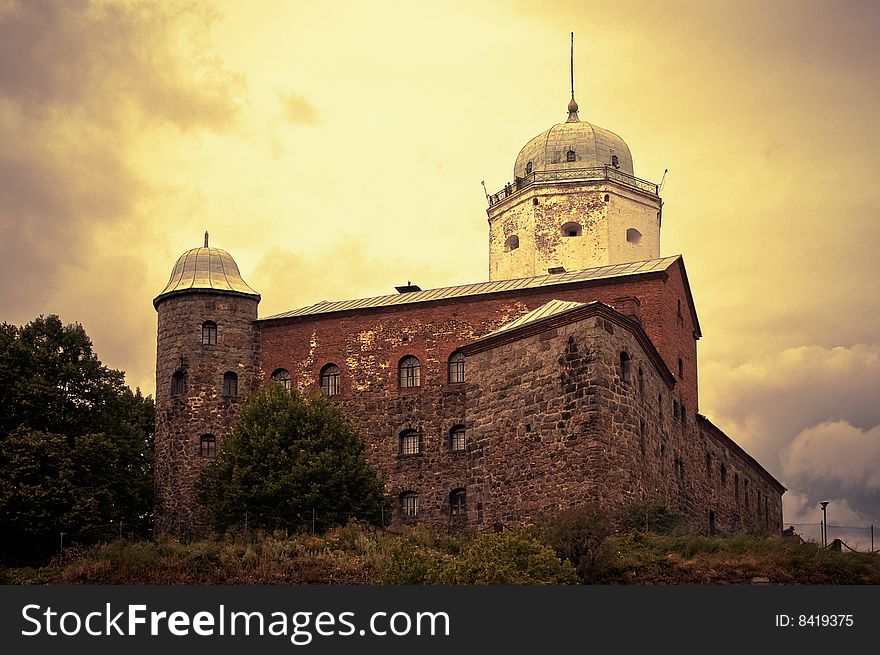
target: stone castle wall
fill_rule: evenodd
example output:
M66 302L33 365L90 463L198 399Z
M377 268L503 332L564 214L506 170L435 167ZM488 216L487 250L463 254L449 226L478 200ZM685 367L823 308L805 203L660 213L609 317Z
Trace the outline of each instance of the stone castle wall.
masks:
M672 379L657 367L634 336L626 319L616 321L600 316L553 328L478 352L467 350L472 383L467 410L471 440L469 490L474 502L481 503L485 522L534 521L561 508L593 501L614 513L641 501L660 500L685 512L696 526L707 531L728 532L745 529L781 530L781 489L717 428L709 430L705 419L675 410ZM620 362L621 351L630 355L628 379L624 380ZM721 464L727 470L722 483Z
M214 435L217 450L230 432L244 400L260 383L258 328L256 322L258 301L254 298L214 293L195 292L163 299L158 307L157 375L155 448L156 530L185 536L198 530L203 522L203 516L193 494L193 486L201 468L209 459L200 452L201 435ZM206 320L217 323L217 344L202 344L202 325ZM178 397L172 397L172 377L177 371L186 372L186 391ZM224 396L223 377L227 371L237 374L237 397Z

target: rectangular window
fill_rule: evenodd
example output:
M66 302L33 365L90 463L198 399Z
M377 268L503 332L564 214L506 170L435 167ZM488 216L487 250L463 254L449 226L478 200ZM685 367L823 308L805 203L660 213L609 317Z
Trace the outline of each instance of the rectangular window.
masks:
M203 435L200 441L199 456L212 457L216 455L216 440L214 436L208 435Z
M451 439L451 450L455 452L460 452L466 450L466 434L464 429L457 429L452 432Z
M413 517L418 515L418 496L415 494L406 494L401 499L401 511L404 516Z

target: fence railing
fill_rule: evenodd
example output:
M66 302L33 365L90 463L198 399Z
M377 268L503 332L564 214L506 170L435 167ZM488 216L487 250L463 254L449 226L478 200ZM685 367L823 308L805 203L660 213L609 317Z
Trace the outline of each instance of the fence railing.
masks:
M534 171L523 177L517 177L514 182L508 183L499 191L488 196L488 201L491 206L509 197L535 183L549 183L575 181L613 181L629 187L655 196L659 195L658 185L622 172L612 166L607 165L599 167L563 169L559 170Z

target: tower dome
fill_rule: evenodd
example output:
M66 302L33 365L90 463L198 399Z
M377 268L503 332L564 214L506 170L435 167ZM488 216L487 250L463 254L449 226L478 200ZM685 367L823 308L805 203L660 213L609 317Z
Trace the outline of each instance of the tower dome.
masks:
M260 295L243 280L238 267L231 255L225 250L207 246L207 237L206 235L205 246L189 250L182 254L175 264L168 282L162 292L152 302L156 307L160 301L171 296L189 292L210 292L249 296L259 299Z
M522 148L516 159L514 170L514 179L525 178L533 173L594 168L608 166L633 177L633 165L630 150L621 137L609 130L594 125L586 121L580 121L577 116L577 104L572 101L569 106L569 121L557 124L533 138Z

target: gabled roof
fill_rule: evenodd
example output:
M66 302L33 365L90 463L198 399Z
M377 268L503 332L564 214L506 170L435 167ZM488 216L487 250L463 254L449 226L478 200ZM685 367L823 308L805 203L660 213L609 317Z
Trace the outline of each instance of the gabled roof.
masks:
M663 272L680 259L680 255L656 259L597 267L583 270L508 280L502 280L447 287L410 293L404 293L344 301L324 301L305 307L263 318L259 321L269 321L373 308L388 307L510 291L524 289L530 289L625 277L629 276Z
M495 335L527 325L532 323L564 312L571 309L585 306L586 303L571 301L565 301L554 299L518 318L502 326L496 330L486 335L487 337Z

